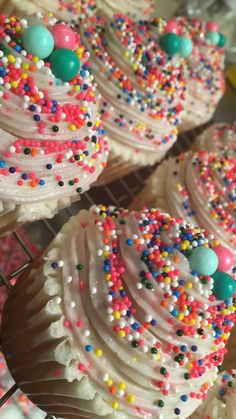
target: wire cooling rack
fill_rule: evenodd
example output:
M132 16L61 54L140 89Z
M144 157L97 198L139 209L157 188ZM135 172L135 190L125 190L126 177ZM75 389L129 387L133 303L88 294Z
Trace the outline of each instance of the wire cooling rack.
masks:
M145 181L156 167L147 167L133 172L127 176L111 183L109 185L98 187L94 187L88 192L84 194L79 202L75 203L69 208L63 210L52 219L39 221L31 224L25 230L27 236L44 250L62 227L64 223L68 221L70 217L82 209L88 209L91 205L103 203L109 205L114 205L120 207L127 207L144 185ZM5 285L8 289L12 288L11 280L17 275L22 274L25 270L34 260L34 256L25 240L17 231L13 233L15 239L21 247L26 256L26 262L17 267L14 271L7 274L0 270L0 287ZM169 152L169 155L177 155L189 149L193 143L196 137L205 127L202 127L182 135ZM14 384L4 395L0 400L0 408L9 400L18 389L17 384ZM45 419L55 419L51 416L46 416Z

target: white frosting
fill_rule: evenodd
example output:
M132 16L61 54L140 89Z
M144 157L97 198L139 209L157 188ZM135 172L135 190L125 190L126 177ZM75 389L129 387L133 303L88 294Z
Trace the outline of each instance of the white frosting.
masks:
M145 238L150 228L139 229L145 219L145 212L136 218L135 214L108 208L114 215L109 224L100 212L105 209L92 207L89 211L83 211L67 223L52 243L40 264L25 278L18 282L8 301L3 321L3 346L12 374L22 390L41 408L50 414L61 416L66 419L79 417L95 419L102 417L109 419L126 419L136 417L147 419L159 419L177 417L184 419L201 403L197 397L190 397L187 403L180 400L182 395L202 392L204 384L211 386L216 377L217 363L213 360L216 353L221 363L225 342L217 340L211 327L211 316L219 316L220 301L210 301L212 283L202 284L199 279L191 275L188 261L183 254L177 251L162 260L169 261L170 270L179 269L179 274L172 284L179 278L192 283L192 287L184 286L186 301L197 302L198 306L194 328L196 330L202 325L204 338L196 334L178 336L176 330L185 325L169 312L179 305L173 295L169 308L160 307L164 294L170 292L170 284L153 281L153 290L137 287L140 271L147 270L146 264L140 258L149 243ZM119 319L113 310L109 291L112 286L104 271L104 260L113 246L118 246L120 253L114 260L114 272L121 273L120 278L132 307L136 308L136 314L129 316L125 315L128 309L126 303ZM159 214L156 219L165 219L170 226L169 231L159 233L160 240L172 247L175 238L180 232L180 225L175 221L171 225L168 216ZM176 351L166 349L170 344L171 348L186 345L191 355L180 366L175 359ZM184 379L184 373L189 373L188 364L202 359L204 366L200 375ZM140 333L132 325L151 321L155 318L156 324ZM131 330L122 338L113 330L114 324ZM140 251L125 242L130 237L143 243ZM144 344L135 349L131 346L131 341L143 338ZM109 389L113 384L120 389L113 394ZM159 348L156 355L149 352L155 345ZM164 400L164 407L158 407L158 400ZM162 367L166 367L166 378L161 372ZM134 395L135 399L131 404L127 400ZM176 407L180 408L180 413L173 414ZM116 411L113 402L118 402ZM117 300L123 301L117 293ZM85 349L92 344L92 350ZM197 344L197 351L191 350ZM97 349L103 352L96 354ZM167 391L165 397L162 390Z
M86 89L76 92L73 85L61 81L55 78L50 69L45 66L41 60L33 73L29 68L25 70L26 75L30 76L36 92L41 99L38 103L34 104L23 89L23 93L16 92L2 79L0 86L0 159L1 163L0 176L0 230L9 224L31 221L45 217L50 218L59 210L79 199L78 187L81 192L88 190L91 184L95 182L105 166L108 154L107 140L103 133L94 96L93 78L88 69L80 72L75 82ZM22 66L29 66L33 63L21 52L17 52L9 46L9 41L6 37L0 40L15 60L15 68L21 71ZM40 24L50 27L54 25L56 21L55 17L44 18L41 14L37 14L21 24ZM81 68L87 63L89 55L82 52L81 59ZM73 111L75 120L72 130L68 114ZM10 74L9 65L6 59L3 69ZM44 103L50 103L50 111L46 110ZM21 82L20 74L17 84Z
M115 0L117 1L109 0L97 0L97 6L99 12L103 13L110 18L112 18L114 14L119 13L123 13L129 16L138 20L148 18L152 13L154 9L154 0Z
M208 150L210 152L225 154L229 157L235 157L236 153L236 123L231 124L227 124L220 123L222 124L213 124L207 129L198 137L194 146L197 150L204 149Z
M218 158L212 155L213 162L209 164L210 156L206 151L198 155L190 152L177 159L171 158L161 164L147 181L145 188L132 203L131 207L137 209L145 205L154 207L158 206L174 216L183 218L191 222L195 225L200 225L201 227L217 236L223 245L230 248L233 253L236 254L236 235L233 229L235 229L235 217L233 209L234 205L232 200L229 195L234 193L234 187L228 186L224 177L234 167L233 162L228 161L225 173L223 167L221 171L216 170L219 162ZM215 182L215 186L209 188L201 182L201 178L198 167L198 163L194 165L199 156L201 163L201 167L204 167L204 162L210 170L209 178L211 182ZM227 230L227 225L221 223L220 216L215 214L214 207L210 202L215 200L218 196L221 208L225 210L229 223L233 225L232 229ZM232 185L235 185L235 179L233 175ZM215 206L219 208L219 203Z
M219 375L213 387L209 392L207 398L191 417L191 419L236 419L236 402L235 381L235 377L232 378L232 372L235 374L235 370L233 370L230 373L224 372ZM231 384L228 387L228 381Z
M76 21L80 18L84 18L92 14L96 11L96 0L47 0L49 1L41 0L3 0L1 6L1 12L10 15L16 14L17 16L28 15L32 14L39 11L48 12L52 12L59 18L67 22Z
M82 28L82 38L84 43L91 52L92 66L100 97L100 106L102 113L102 119L110 140L110 149L116 155L127 161L141 165L150 165L161 160L177 138L177 125L184 94L185 84L181 59L175 57L170 59L160 48L156 41L150 41L149 23L135 24L125 16L121 15L114 20L108 23L103 19L93 20ZM141 52L137 52L141 44ZM127 88L121 88L126 84Z

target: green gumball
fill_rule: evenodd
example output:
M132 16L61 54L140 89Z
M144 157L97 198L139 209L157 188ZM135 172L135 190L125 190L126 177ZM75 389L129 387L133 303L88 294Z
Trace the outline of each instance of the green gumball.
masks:
M177 35L173 33L166 33L160 40L160 45L163 50L164 51L169 55L174 55L180 52L180 37Z
M71 81L78 73L80 69L80 62L77 56L74 52L70 50L65 48L61 48L61 49L54 50L49 59L49 60L51 64L51 68L52 72L56 78L63 80L65 82Z
M236 291L236 283L232 277L226 273L224 272L217 271L212 275L213 281L214 279L213 291L213 295L219 300L225 300L233 297L233 296Z

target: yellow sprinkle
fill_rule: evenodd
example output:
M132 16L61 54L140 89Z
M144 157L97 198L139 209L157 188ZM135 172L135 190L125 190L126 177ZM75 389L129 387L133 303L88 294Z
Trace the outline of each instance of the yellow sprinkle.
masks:
M75 92L79 92L80 90L80 86L79 85L75 85L73 89Z
M119 405L118 401L114 401L112 404L112 408L116 410L117 408L118 410Z
M37 63L39 61L39 57L35 56L34 56L32 60L33 62Z
M22 66L22 67L24 70L28 70L29 69L29 65L27 63L23 63Z
M13 81L12 80L11 85L13 88L17 88L19 83L17 82L19 81Z
M165 257L169 256L168 255L168 252L164 251L163 253L162 251L162 256Z
M107 273L109 274L106 274L105 277L106 281L109 281L111 278L111 274Z
M111 386L113 383L113 381L110 377L106 382L108 386Z
M228 310L226 309L222 309L222 314L226 315L227 313L228 315Z
M191 363L189 363L188 366L189 369L192 369L193 368L193 364Z
M120 312L116 311L115 312L114 310L113 315L115 319L120 319Z
M164 282L167 283L171 283L171 281L170 277L165 277Z
M119 383L118 388L121 390L125 390L126 388L126 384L124 383Z
M169 273L170 272L170 268L167 266L163 268L163 270L165 273Z
M178 320L182 321L184 318L184 314L183 313L179 313L177 317L178 319Z
M118 336L122 338L123 338L127 335L126 334L124 330L120 330L118 333Z
M69 127L69 128L71 131L75 131L76 130L76 126L74 124L70 124Z
M229 334L225 333L224 333L220 336L224 339L227 340L229 338Z
M135 400L135 396L131 394L127 396L127 401L130 403L134 403Z
M192 282L188 282L187 284L187 288L192 289L193 285Z
M95 352L96 356L100 357L102 355L103 351L102 350L98 348L98 349L95 350Z
M9 56L8 54L8 62L11 63L15 63L16 60L14 56L10 54Z
M218 246L219 245L219 241L215 239L213 242L214 247L215 246Z
M162 354L158 353L156 355L156 360L160 361L159 360L161 359L161 355Z
M212 346L211 349L214 353L218 348L217 346Z
M233 312L234 313L236 309L236 307L233 306L229 308L231 312Z

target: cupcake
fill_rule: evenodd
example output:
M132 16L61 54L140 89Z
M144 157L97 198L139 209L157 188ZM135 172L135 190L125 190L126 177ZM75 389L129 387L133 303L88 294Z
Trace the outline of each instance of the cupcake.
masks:
M230 124L226 123L214 124L205 130L197 139L195 145L194 143L194 148L198 150L205 149L209 151L209 152L213 152L222 154L226 154L228 156L233 158L236 157L236 124L234 123Z
M207 122L211 119L219 102L225 91L225 82L224 65L225 55L224 46L226 42L225 36L219 32L219 28L216 23L212 22L205 23L199 19L188 19L185 17L181 17L172 20L169 24L168 30L173 32L173 34L180 34L184 37L193 41L193 52L186 58L187 97L185 103L180 130L185 131L194 128Z
M102 17L94 17L83 26L81 36L86 47L91 53L92 67L100 96L100 108L103 122L109 137L109 144L110 152L107 171L105 171L103 179L111 180L123 174L125 168L126 173L137 167L151 165L161 160L177 139L177 127L183 106L186 86L184 76L184 68L183 59L177 55L171 55L164 52L163 35L167 24L163 19L159 19L159 43L153 39L147 22L140 22L136 23L124 15L116 15L111 22Z
M156 209L133 212L113 207L93 206L89 211L82 211L65 225L43 256L12 290L4 311L2 333L2 345L9 368L20 389L37 405L48 414L66 419L84 417L93 419L104 417L108 419L124 418L186 418L201 404L217 376L218 367L222 363L226 349L226 344L235 320L233 300L235 293L235 282L232 275L215 270L222 260L222 253L218 251L218 242L213 236L179 219L175 219Z
M196 153L192 152L180 155L178 158L170 158L166 161L162 163L148 180L144 189L130 206L133 208L141 208L143 205L154 206L158 205L172 215L178 217L182 217L195 225L199 225L218 237L223 245L228 248L236 257L236 229L235 212L236 208L235 204L236 182L236 160L202 150Z
M213 387L209 392L207 397L203 404L197 409L191 417L191 419L235 419L236 417L235 406L236 408L236 370L232 370L228 372L226 370L219 375Z
M149 18L154 11L154 0L115 0L117 1L109 0L97 0L98 13L104 14L111 19L115 14L119 13L123 13L134 19L139 20L143 20Z
M18 390L13 396L13 397L6 402L1 408L1 419L45 419L45 414L41 410L37 408L31 403L27 397ZM14 382L8 371L5 360L2 353L0 351L0 397L2 397L7 391L14 383Z
M1 9L1 13L8 15L16 15L22 17L27 16L34 13L39 11L48 12L53 12L55 16L67 22L75 21L76 22L78 18L82 19L87 17L93 14L96 10L96 0L32 0L1 0L0 5Z
M87 190L98 177L106 164L107 154L107 143L97 110L95 95L90 66L89 55L81 45L77 46L79 41L71 29L63 23L56 24L56 18L49 16L43 16L38 14L27 19L7 18L2 16L0 26L1 49L0 54L0 177L0 233L21 224L39 219L52 217L60 209L79 199L81 193Z

